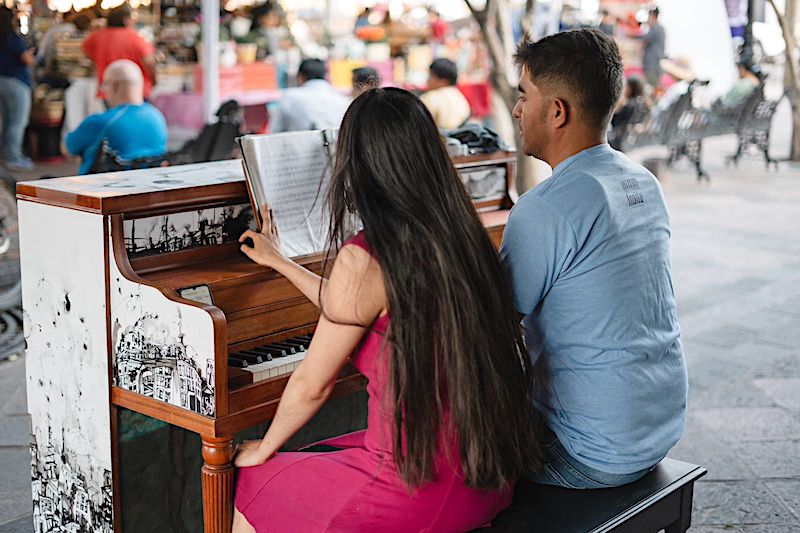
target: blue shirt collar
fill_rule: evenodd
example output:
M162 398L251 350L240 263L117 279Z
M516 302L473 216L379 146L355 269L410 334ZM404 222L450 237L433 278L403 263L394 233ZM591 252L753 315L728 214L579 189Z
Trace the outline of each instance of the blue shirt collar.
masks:
M564 172L567 168L580 161L598 154L609 152L612 150L608 143L602 143L583 150L559 163L553 170L551 178L559 174Z

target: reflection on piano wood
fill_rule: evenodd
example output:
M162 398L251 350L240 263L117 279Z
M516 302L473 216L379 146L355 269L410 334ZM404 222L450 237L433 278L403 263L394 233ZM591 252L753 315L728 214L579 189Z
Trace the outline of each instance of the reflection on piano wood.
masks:
M202 477L205 532L228 532L231 526L233 478L233 434L272 418L289 376L303 359L320 313L286 278L247 259L229 237L253 220L239 160L217 163L21 183L18 188L24 268L29 272L41 272L43 279L63 279L66 271L69 287L53 286L42 292L40 280L27 277L23 280L24 305L31 318L25 329L29 344L29 379L39 379L37 361L48 361L52 331L39 327L52 319L41 310L40 300L50 298L47 308L70 314L86 307L94 311L77 321L76 350L61 352L67 370L47 376L53 385L30 389L34 443L53 447L52 433L65 422L39 411L38 404L75 382L100 393L91 412L74 410L67 416L98 429L102 439L87 444L71 444L67 435L61 442L66 454L85 455L88 449L99 458L96 471L110 471L110 480L85 478L88 492L95 495L110 528L120 531L119 482L114 459L117 455L116 409L121 406L197 433L202 437ZM494 244L498 244L511 206L507 185L513 180L514 154L462 157L455 160L458 169L494 169L487 174L506 181L500 196L495 185L475 189L492 190L491 198L474 199ZM349 364L338 377L334 391L337 396L364 389L365 379ZM298 263L319 273L322 267L320 254L295 258ZM35 251L49 247L58 252L70 238L68 249L53 257ZM46 497L41 481L34 480L35 497ZM80 338L95 338L95 344L80 346ZM108 382L108 388L97 388L98 380ZM206 238L212 228L220 237ZM105 278L104 287L97 289L97 281Z

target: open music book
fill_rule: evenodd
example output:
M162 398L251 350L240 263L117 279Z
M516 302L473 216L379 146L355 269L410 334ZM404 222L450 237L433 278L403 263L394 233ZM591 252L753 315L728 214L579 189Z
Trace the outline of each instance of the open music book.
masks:
M239 139L248 189L255 216L261 228L260 207L267 204L271 211L271 221L277 232L283 253L290 258L323 251L326 244L329 221L326 205L338 128L264 135L247 135Z

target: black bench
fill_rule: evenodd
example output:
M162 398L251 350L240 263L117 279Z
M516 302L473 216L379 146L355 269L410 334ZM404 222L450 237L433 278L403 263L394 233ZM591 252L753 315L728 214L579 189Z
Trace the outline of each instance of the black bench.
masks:
M668 533L683 533L691 526L693 483L708 472L700 466L665 458L653 471L637 482L619 488L592 490L574 490L551 487L522 482L517 485L512 505L494 520L492 527L478 530L472 533L493 532L511 533L522 532L563 533L607 532L654 533L663 529Z
M668 165L685 156L695 165L698 179L709 179L701 164L702 143L704 138L723 134L738 134L738 150L726 159L726 163L736 163L749 146L756 146L763 154L768 167L771 162L777 167L777 162L769 156L769 134L772 118L779 101L766 100L764 93L764 81L738 106L726 107L717 103L710 108L698 108L693 105L694 90L709 83L697 80L690 83L688 90L678 98L667 108L658 112L647 107L641 99L637 104L630 120L610 134L622 151L645 146L664 145L669 149Z

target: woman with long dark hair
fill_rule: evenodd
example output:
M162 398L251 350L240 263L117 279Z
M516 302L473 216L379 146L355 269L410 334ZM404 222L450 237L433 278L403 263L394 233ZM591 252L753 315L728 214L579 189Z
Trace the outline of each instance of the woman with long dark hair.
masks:
M33 50L28 48L25 42L17 32L16 16L13 11L0 4L0 119L2 123L2 138L3 154L6 166L15 170L29 170L33 168L33 162L22 153L22 145L24 133L27 126L31 105L31 80L29 67L35 60Z
M356 98L345 115L340 129L328 202L331 214L329 257L336 257L326 281L279 254L268 225L261 234L249 230L240 239L253 238L254 246L241 246L250 258L283 274L323 311L307 356L290 378L272 423L263 440L242 443L234 460L239 469L235 501L234 531L464 531L487 524L510 503L514 479L538 467L539 457L532 400L534 384L510 290L491 243L447 155L431 115L417 97L401 89L373 89ZM368 429L324 442L339 451L275 453L312 417L329 396L338 373L348 358L368 380ZM355 234L352 215L358 214L365 229Z

